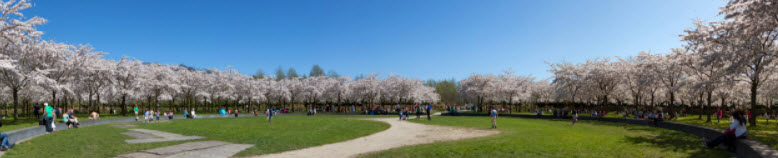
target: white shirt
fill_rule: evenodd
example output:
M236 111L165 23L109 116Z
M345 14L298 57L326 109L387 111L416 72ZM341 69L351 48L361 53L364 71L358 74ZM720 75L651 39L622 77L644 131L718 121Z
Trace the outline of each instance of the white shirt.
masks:
M729 127L729 129L735 129L735 136L738 137L743 136L745 135L747 130L745 124L740 124L740 123L736 118Z

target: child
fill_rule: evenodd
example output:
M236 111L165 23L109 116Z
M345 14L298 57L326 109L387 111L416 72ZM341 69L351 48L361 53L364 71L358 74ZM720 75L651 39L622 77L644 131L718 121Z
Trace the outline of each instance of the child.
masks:
M573 111L573 113L572 117L573 115L572 119L573 123L572 121L572 125L575 125L576 121L577 123L578 117L577 112L575 111Z
M399 120L403 120L403 112L401 111L399 111Z
M149 122L149 115L150 111L148 110L144 112L144 124L148 124Z

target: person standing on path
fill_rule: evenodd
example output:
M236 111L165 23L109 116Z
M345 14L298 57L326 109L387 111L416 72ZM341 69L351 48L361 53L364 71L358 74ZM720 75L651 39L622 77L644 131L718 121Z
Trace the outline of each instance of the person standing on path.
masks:
M136 117L135 118L135 119L137 122L139 118L138 117L139 110L137 104L135 104L134 108L134 112Z
M399 120L403 120L403 112L401 108L399 112L398 111L399 116Z
M430 112L431 110L431 105L428 104L426 108L426 113L429 121L430 120L431 120Z
M46 130L47 133L49 133L53 132L53 126L52 128L53 121L52 123L53 119L54 113L53 115L54 110L52 107L47 104L49 103L44 103L44 112L43 114L45 122Z
M416 108L417 120L418 120L422 119L420 118L421 112L421 107L419 106L422 106L418 104L414 107Z
M496 121L497 117L498 113L497 115L497 110L495 110L492 106L490 113L491 121L492 125L492 129L496 129L497 127Z

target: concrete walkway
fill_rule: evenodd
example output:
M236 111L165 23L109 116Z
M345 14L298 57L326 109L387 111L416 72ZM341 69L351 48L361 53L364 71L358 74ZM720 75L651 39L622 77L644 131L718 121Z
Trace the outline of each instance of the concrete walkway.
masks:
M355 157L364 154L374 152L405 146L455 140L493 135L500 132L497 130L488 130L442 126L428 125L413 123L406 121L401 121L396 118L375 118L370 120L380 121L388 123L392 126L384 131L367 136L354 139L347 141L330 144L302 149L266 155L254 156L261 158L296 158L319 157Z

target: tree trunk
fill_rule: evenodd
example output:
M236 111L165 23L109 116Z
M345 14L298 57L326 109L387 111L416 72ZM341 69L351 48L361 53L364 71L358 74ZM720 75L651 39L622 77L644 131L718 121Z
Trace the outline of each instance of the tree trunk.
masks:
M126 116L127 114L126 105L127 107L126 102L126 96L128 95L124 94L122 96L121 102L121 106L122 112L121 112L123 116Z
M711 113L708 112L707 109L710 109L712 101L712 91L709 91L707 95L707 104L706 108L703 108L703 112L707 114L707 121L705 122L711 122Z
M754 82L753 80L751 86L751 91L751 106L749 109L749 110L755 108L757 103L756 104L757 99L757 95L758 81ZM755 118L753 116L751 117L745 116L748 117L750 126L757 126Z
M13 109L14 107L13 112L14 121L15 123L18 119L17 106L18 108L18 91L20 90L16 89L12 89L14 104Z

